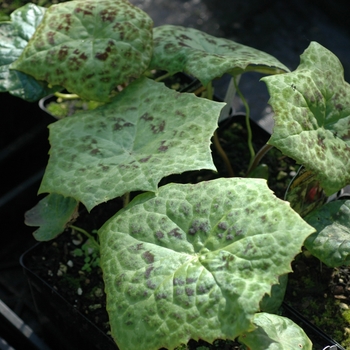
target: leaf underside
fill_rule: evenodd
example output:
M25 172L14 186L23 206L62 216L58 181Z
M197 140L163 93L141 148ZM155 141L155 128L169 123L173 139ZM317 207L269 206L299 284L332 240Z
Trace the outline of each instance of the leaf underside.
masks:
M54 238L58 235L63 232L67 225L67 223L74 221L77 216L78 202L70 197L65 197L54 193L47 196L37 203L37 205L25 213L25 224L29 226L40 226L34 233L35 239L39 241L48 241Z
M88 1L71 1L52 6L47 10L40 26L18 60L12 64L12 68L22 71L33 76L39 80L45 80L52 85L60 85L88 100L107 101L110 93L118 84L125 83L130 77L138 77L148 67L152 52L152 30L153 22L148 15L125 0L90 0Z
M160 188L157 194L148 193L138 196L124 209L107 222L99 231L101 250L101 265L103 269L107 296L107 307L113 336L120 350L132 350L136 349L155 350L163 347L171 349L191 339L202 339L211 343L217 338L233 339L243 332L250 331L254 328L251 322L262 298L278 280L278 276L291 271L290 262L300 250L304 240L313 230L284 202L276 198L262 179L231 178L214 180L193 185L170 184Z
M168 88L162 83L158 83L146 78L140 78L125 89L110 103L91 111L81 112L72 117L61 120L49 126L51 147L49 162L39 192L56 192L66 196L70 196L81 202L90 210L98 204L132 191L156 191L159 181L165 176L186 171L205 169L216 170L211 157L210 140L217 126L217 121L224 104L199 98L192 94L176 92Z
M10 65L19 58L42 19L46 9L32 4L28 4L16 10L11 15L11 22L0 22L0 92L9 92L13 95L32 102L36 101L54 91L48 88L46 83L36 81L33 77L18 71L10 69Z
M267 74L272 74L285 72L289 72L289 69L272 56L266 53L223 38L217 38L208 34L192 28L187 28L179 26L167 25L154 28L153 32L154 42L154 50L150 67L165 70L173 74L179 72L185 72L197 78L205 85L214 79L220 77L225 73L229 73L235 76L247 71L260 71Z
M337 57L318 43L312 42L301 56L301 62L298 68L293 72L280 75L266 77L262 79L267 85L271 98L269 102L273 108L275 123L274 131L268 143L278 148L285 154L304 166L314 174L327 195L333 194L350 182L350 85L344 81L343 68Z
M315 228L316 232L309 236L305 242L305 247L315 256L327 265L333 267L350 264L350 201L338 200L327 204L305 217L305 221Z
M293 349L312 350L312 343L303 330L296 324L288 318L272 314L264 313L259 313L254 316L254 322L257 326L257 329L239 338L240 342L246 345L251 349L258 350L289 350Z

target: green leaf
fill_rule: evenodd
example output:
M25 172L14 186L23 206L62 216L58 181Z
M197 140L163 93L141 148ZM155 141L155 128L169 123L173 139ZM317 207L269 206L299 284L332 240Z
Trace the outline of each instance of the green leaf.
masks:
M270 294L266 294L260 303L260 310L264 312L273 313L277 313L284 299L288 281L288 275L286 274L279 277L279 283L272 286Z
M25 224L29 226L40 226L40 228L34 232L35 239L39 241L48 241L55 238L58 235L64 231L68 224L75 220L77 216L78 202L70 197L64 197L58 194L52 193L47 196L37 203L37 205L25 213Z
M166 25L154 28L153 34L154 38L154 51L151 63L151 67L168 71L173 74L179 72L185 72L194 76L200 80L204 86L214 79L220 77L225 73L229 73L236 76L246 71L256 71L271 74L285 72L289 72L289 69L272 56L264 52L239 44L227 39L217 38L193 28L186 28L179 26Z
M148 193L138 196L123 210L118 213L100 229L101 265L103 270L107 296L107 307L113 337L121 350L154 350L163 347L171 349L191 339L202 339L211 343L217 338L233 339L243 332L252 331L252 317L259 309L259 302L278 280L278 276L291 271L290 262L300 250L304 240L313 230L290 208L288 203L277 199L268 188L264 179L231 178L214 180L193 185L171 184L161 187L157 194Z
M51 6L46 12L42 22L36 31L32 39L19 58L11 67L34 76L37 80L46 80L52 85L62 85L69 91L73 92L88 100L107 101L110 93L118 84L125 83L130 77L137 77L148 67L152 52L152 30L153 22L148 15L125 0L91 0L87 1L70 1Z
M254 323L257 325L257 329L240 337L239 341L247 346L251 349L258 350L288 350L295 349L312 350L312 343L303 330L291 320L281 316L265 313L259 313L254 316Z
M11 63L18 59L43 17L46 9L32 4L28 4L11 13L11 22L4 22L0 23L0 92L4 92L8 91L12 94L28 101L36 101L54 91L48 88L46 83L36 81L33 77L18 71L10 70Z
M224 104L199 98L192 94L185 93L181 94L165 87L163 83L158 83L146 78L140 78L125 89L110 103L91 111L82 112L72 117L61 120L49 126L51 147L49 162L39 192L56 192L66 196L71 196L80 201L90 210L98 204L132 191L156 191L158 183L165 176L190 170L209 169L216 170L211 157L210 140L217 126L217 121Z
M305 242L305 247L315 256L327 265L333 267L350 264L350 200L338 200L336 201L327 203L322 207L306 216L305 219L308 223L316 229L316 232L307 238Z
M267 77L262 79L267 85L271 97L270 102L275 114L275 123L274 132L268 143L277 147L285 154L304 166L314 174L327 195L333 194L350 182L350 85L344 81L343 72L343 67L336 56L316 42L312 42L301 56L301 62L297 70L291 73Z

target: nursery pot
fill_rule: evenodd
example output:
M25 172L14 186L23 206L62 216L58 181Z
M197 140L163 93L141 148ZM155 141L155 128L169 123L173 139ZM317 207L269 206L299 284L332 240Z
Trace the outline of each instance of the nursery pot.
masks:
M33 254L37 254L40 248L43 243L38 243L23 254L20 259L25 275L28 281L40 323L44 329L52 336L57 344L57 349L73 350L77 349L96 350L116 350L118 349L112 338L105 333L100 329L84 315L80 312L61 295L56 289L51 286L28 267L29 260Z

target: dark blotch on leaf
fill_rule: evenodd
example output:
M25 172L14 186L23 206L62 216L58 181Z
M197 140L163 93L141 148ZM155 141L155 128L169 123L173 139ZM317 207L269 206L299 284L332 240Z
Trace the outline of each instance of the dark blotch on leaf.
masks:
M158 149L158 151L162 152L166 152L168 150L168 146L166 146L164 145L166 141L161 141L161 145Z
M158 239L160 239L164 238L164 234L160 231L157 231L155 234Z
M151 252L147 251L143 254L142 255L143 259L148 263L149 263L149 264L154 262L154 256Z
M150 266L146 269L145 274L145 278L147 279L149 278L151 273L154 268L153 266Z
M157 134L164 131L165 127L165 121L161 121L158 125L153 125L152 123L151 128L151 129L154 134Z
M179 278L174 278L173 281L173 285L176 286L181 286L185 284L185 281Z
M151 157L151 154L150 156L140 159L141 164L142 163L146 163Z
M195 278L186 278L186 284L191 284L196 282L198 280Z
M227 230L228 226L226 222L220 222L218 225L219 228L223 230Z
M189 296L193 296L195 293L193 289L189 288L185 288L186 295Z
M154 118L147 113L144 114L139 118L144 120L147 121L152 121Z
M106 9L100 12L100 13L102 21L106 21L113 22L117 13L117 11L115 10Z
M179 229L180 228L176 228L172 230L168 233L169 236L174 237L180 239L182 238L182 235Z

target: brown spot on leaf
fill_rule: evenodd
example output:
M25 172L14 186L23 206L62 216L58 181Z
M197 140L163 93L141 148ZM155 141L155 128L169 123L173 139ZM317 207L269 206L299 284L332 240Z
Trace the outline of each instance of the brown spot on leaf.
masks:
M54 45L55 43L55 42L54 38L56 33L51 31L47 33L47 39L50 45Z
M166 152L168 150L168 146L166 146L164 145L166 141L161 141L161 145L158 149L159 152Z
M63 45L59 51L58 54L58 58L61 62L63 60L67 57L69 50L68 50L69 48L65 45Z
M152 265L148 267L145 272L145 278L147 279L149 278L151 273L154 268Z
M147 121L152 121L154 118L147 113L144 114L139 118L144 120Z
M114 10L106 9L102 11L101 10L100 14L102 21L107 22L105 21L112 22L113 22L117 13L117 10Z
M175 228L169 232L168 235L172 237L174 237L180 239L182 238L182 235L179 229L180 228Z
M164 131L165 127L165 122L164 120L162 121L157 125L152 124L151 127L152 132L155 134L157 134Z
M228 226L226 222L220 222L218 225L219 228L223 230L227 230Z
M191 284L197 282L197 279L195 278L186 278L186 284Z
M189 288L185 288L186 295L189 296L193 296L195 293L193 289Z
M141 164L142 163L146 163L152 156L150 154L150 156L140 159Z
M149 251L147 251L143 253L142 256L144 260L148 263L149 263L149 264L154 262L154 255Z
M155 234L155 236L159 239L165 238L164 237L164 235L161 231L157 231Z
M183 280L179 278L174 278L173 281L173 285L176 286L181 286L185 284L184 280Z

